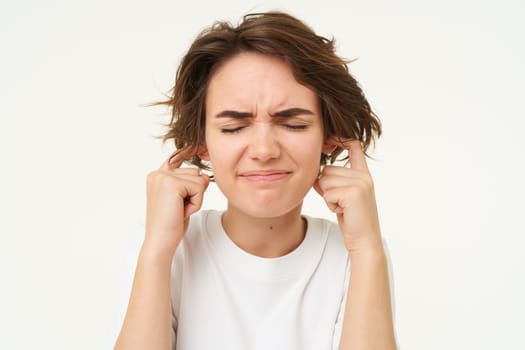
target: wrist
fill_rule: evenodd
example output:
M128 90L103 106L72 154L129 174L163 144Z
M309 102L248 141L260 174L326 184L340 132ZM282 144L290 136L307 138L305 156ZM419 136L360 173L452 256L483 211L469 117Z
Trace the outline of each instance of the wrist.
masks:
M376 258L380 257L384 257L385 254L382 240L380 235L378 234L372 236L365 239L358 240L351 242L346 242L346 247L351 257Z
M140 252L139 259L150 264L161 265L171 264L172 259L178 246L180 242L176 244L172 245L162 244L146 239L143 243Z
M376 275L380 271L384 271L387 267L387 260L386 255L382 247L381 248L375 247L374 248L370 247L370 249L362 249L354 251L350 253L351 268L352 274L356 274L356 275L364 273L366 275Z

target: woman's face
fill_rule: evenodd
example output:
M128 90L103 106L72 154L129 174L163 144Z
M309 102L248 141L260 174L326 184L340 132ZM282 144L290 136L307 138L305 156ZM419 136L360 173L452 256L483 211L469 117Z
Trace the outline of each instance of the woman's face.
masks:
M289 66L279 58L252 53L243 53L235 56L221 65L212 77L208 88L206 102L206 127L205 131L206 151L201 157L211 162L216 183L227 198L229 208L233 208L253 217L276 217L300 208L304 197L312 186L318 174L320 155L328 146L323 144L323 131L318 98L314 92L296 81Z

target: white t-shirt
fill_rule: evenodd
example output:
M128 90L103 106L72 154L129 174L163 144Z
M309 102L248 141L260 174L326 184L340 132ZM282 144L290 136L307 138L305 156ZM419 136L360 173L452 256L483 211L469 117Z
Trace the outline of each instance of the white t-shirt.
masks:
M249 254L234 244L223 230L221 222L222 211L199 211L191 217L189 227L182 244L174 255L172 271L172 290L173 324L176 350L241 349L266 350L270 349L309 350L337 349L340 336L349 277L350 264L349 257L337 224L323 219L307 217L307 231L303 241L292 253L276 258L262 258Z

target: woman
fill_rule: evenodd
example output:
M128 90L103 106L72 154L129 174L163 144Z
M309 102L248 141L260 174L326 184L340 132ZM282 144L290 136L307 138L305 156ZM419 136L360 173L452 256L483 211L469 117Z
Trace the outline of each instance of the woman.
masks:
M146 231L137 266L128 310L115 349L395 349L387 264L381 237L372 180L366 164L365 150L381 132L380 124L353 77L348 73L345 61L335 55L333 42L318 36L303 23L287 14L273 12L246 16L237 28L221 21L200 34L182 60L171 98L164 103L172 108L172 121L164 140L174 140L177 151L157 170L148 174ZM313 186L337 217L338 224L300 215L304 196ZM199 211L210 177L198 169L212 169L214 180L228 200L226 211ZM328 165L346 150L350 167ZM180 168L184 161L194 164L198 168Z

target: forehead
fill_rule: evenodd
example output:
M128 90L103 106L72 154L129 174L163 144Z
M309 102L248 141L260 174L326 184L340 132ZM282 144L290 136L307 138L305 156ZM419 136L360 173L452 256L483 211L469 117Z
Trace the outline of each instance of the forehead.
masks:
M317 96L313 90L301 84L296 80L289 64L279 57L264 55L256 53L240 53L227 60L218 67L212 75L209 83L206 100L207 106L212 108L217 105L234 104L261 105L269 107L288 103L296 103L317 104Z
M228 78L239 73L255 74L261 68L265 73L270 74L276 72L282 75L283 78L295 80L293 76L292 70L289 64L279 57L252 52L245 52L241 53L238 53L219 64L212 75L211 80L215 80Z

